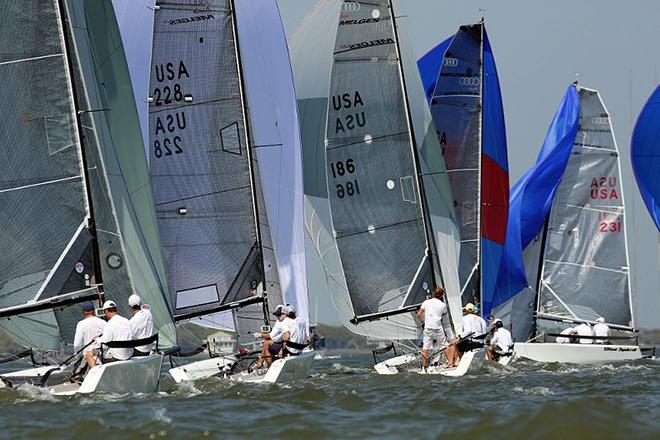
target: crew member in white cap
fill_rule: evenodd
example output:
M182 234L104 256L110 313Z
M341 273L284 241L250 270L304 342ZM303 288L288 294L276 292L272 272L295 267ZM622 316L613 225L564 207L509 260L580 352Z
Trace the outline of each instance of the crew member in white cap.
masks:
M308 337L308 331L306 322L302 318L297 317L295 307L289 304L285 308L285 313L288 319L285 321L287 324L287 330L283 336L284 341L290 341L296 344L305 344ZM303 350L287 345L285 349L287 353L295 355L299 354Z
M104 316L107 320L103 333L100 337L92 338L96 341L98 348L103 343L114 341L122 341L133 340L129 320L118 314L117 310L117 306L115 302L111 300L106 300L103 305ZM108 348L103 355L103 362L110 362L118 360L127 360L132 356L133 350L130 348ZM90 368L96 364L96 360L91 352L87 352L86 357L87 361Z
M140 297L136 294L132 294L128 299L128 303L131 308L133 315L130 319L130 327L133 339L140 339L147 338L153 335L153 319L152 314L148 306L143 306ZM136 347L135 348L132 356L147 356L155 347L155 343L145 345Z
M605 322L605 318L599 317L596 321L596 323L593 328L594 336L601 338L609 338L609 328ZM595 344L605 344L609 342L607 339L595 339Z
M283 345L283 338L284 334L288 329L288 322L285 321L289 319L285 314L284 305L278 305L273 313L276 317L277 320L270 332L262 332L260 337L264 339L264 343L262 349L260 358L255 365L256 369L262 367L265 361L267 366L270 366L274 358L280 357Z

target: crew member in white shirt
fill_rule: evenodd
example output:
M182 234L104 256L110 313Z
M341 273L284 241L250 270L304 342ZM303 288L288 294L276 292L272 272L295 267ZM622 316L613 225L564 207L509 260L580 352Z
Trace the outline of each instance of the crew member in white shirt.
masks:
M567 335L565 336L560 336L556 337L555 342L558 343L570 343L572 338L569 337L577 334L576 329L572 327L568 327L560 332L560 335Z
M283 346L283 338L284 334L288 329L288 318L285 314L284 305L278 305L273 313L277 319L270 332L262 332L260 336L264 341L260 358L255 365L256 368L260 368L265 362L268 367L272 364L273 359L280 356Z
M130 327L133 339L142 339L150 337L153 335L153 319L152 314L148 305L143 305L140 297L136 294L132 294L128 299L128 303L134 316L130 317ZM155 347L155 343L145 345L134 348L133 356L147 356Z
M487 356L489 360L496 360L503 354L509 353L513 347L513 342L511 333L503 326L503 322L499 319L494 320L495 332L491 341L487 348Z
M447 314L448 310L446 304L441 299L445 290L437 286L434 290L433 297L424 301L417 313L418 319L424 321L422 357L422 368L426 370L428 363L428 350L432 348L447 346L447 336L443 327L443 319Z
M587 321L583 321L583 322L574 328L578 336L594 336L593 330ZM579 341L580 344L592 344L593 340L590 338L580 338Z
M464 308L465 314L462 318L462 326L463 330L460 334L460 338L453 338L450 345L446 351L447 362L444 367L457 367L463 353L469 350L476 345L481 346L481 343L477 344L470 339L485 335L487 332L486 322L475 313L475 305L469 302Z
M605 318L599 317L596 321L596 323L593 328L594 336L602 338L608 338L610 329L605 323ZM606 339L596 339L595 342L597 344L605 344L610 342Z
M100 336L103 332L106 322L103 320L95 316L95 309L94 305L91 301L87 301L82 304L82 313L84 317L82 320L77 323L74 339L74 352L78 352L84 348L83 353L90 368L95 364L90 364L87 360L87 353L91 351L94 356L93 350L95 348L88 344L92 342L94 337Z
M124 341L133 340L129 320L118 314L117 310L117 306L115 302L111 300L107 300L103 305L104 316L107 320L103 333L100 337L93 338L96 342L96 346L100 348L103 343L114 341ZM120 360L126 360L130 358L133 352L132 348L108 348L106 352L102 353L103 357L103 362L110 362ZM96 360L90 351L85 355L89 366L95 366Z
M288 318L287 323L287 330L282 338L286 341L290 341L296 344L305 344L308 337L308 331L306 322L302 318L297 317L295 307L289 304L285 307L285 313ZM285 345L285 351L289 354L296 355L300 353L302 349L293 347L289 345Z

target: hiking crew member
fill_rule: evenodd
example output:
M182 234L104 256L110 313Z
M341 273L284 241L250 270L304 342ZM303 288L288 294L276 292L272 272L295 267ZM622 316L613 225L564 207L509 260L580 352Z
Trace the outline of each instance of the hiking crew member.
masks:
M446 305L441 299L445 290L437 286L434 290L433 297L424 301L417 313L418 320L423 320L424 324L423 338L422 359L422 368L426 370L428 363L428 351L430 348L443 347L447 345L447 338L443 326L442 320L447 314L448 310Z
M596 323L593 328L594 336L602 338L608 338L610 329L605 323L605 318L599 317L596 321ZM606 339L596 339L595 342L597 344L606 344L610 342Z
M496 329L490 344L487 348L487 356L489 360L497 360L501 355L510 353L513 348L513 342L511 333L503 325L503 323L499 318L494 321L495 330Z
M486 323L482 318L475 314L475 307L472 303L468 303L464 308L465 314L462 319L462 324L463 330L460 335L460 338L453 338L449 346L446 351L447 362L444 367L457 367L463 353L477 346L481 347L481 343L474 342L471 338L483 336L487 333Z
M564 336L560 336L556 337L555 342L558 343L572 343L576 342L575 338L569 337L577 334L576 330L572 327L568 327L560 332L560 335L566 335Z
M128 303L131 308L133 315L130 319L129 323L133 339L142 339L150 337L153 335L153 319L152 314L148 305L142 305L140 297L136 294L132 294L128 299ZM155 347L155 343L145 345L134 348L133 356L147 356Z
M103 305L104 316L107 320L103 333L100 337L93 338L96 342L99 349L101 344L113 341L124 341L133 340L129 320L118 314L115 302L111 300L107 300ZM103 356L103 362L110 362L120 360L127 360L132 356L133 348L108 348L106 353L101 353ZM91 369L96 364L96 360L91 352L86 353L86 360Z
M307 323L296 315L296 311L294 306L288 304L285 309L285 313L288 319L286 320L287 328L283 336L283 341L290 341L297 344L305 344L308 337ZM289 346L284 347L286 354L297 355L303 350Z
M277 319L270 333L266 332L262 332L260 336L264 339L264 343L262 349L260 358L254 367L260 368L264 362L269 366L272 364L273 358L279 356L283 346L283 338L284 334L288 329L288 322L284 322L289 319L285 314L284 305L278 305L273 313Z
M574 328L576 332L578 336L594 336L593 330L587 321L584 321ZM579 341L580 344L592 344L593 340L590 338L580 338Z
M91 301L87 301L82 304L82 313L84 317L82 320L77 323L74 340L74 352L79 352L84 346L83 355L87 361L87 352L89 352L92 357L98 354L98 349L90 345L86 347L94 338L99 336L103 333L106 322L95 315L95 309L94 305ZM89 365L89 360L87 363L89 367L93 366L94 364Z

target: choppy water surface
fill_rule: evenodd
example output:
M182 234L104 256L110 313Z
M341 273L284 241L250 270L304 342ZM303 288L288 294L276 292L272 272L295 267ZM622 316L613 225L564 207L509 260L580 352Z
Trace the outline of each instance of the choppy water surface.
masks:
M370 354L326 354L316 361L311 379L290 386L242 384L213 379L178 386L163 376L162 393L145 396L98 395L83 397L56 398L37 388L27 387L16 390L0 389L0 436L8 438L155 438L402 438L591 439L629 438L634 439L660 439L660 362L642 361L622 365L593 367L519 363L506 368L489 365L481 376L454 378L412 374L380 377L372 370Z

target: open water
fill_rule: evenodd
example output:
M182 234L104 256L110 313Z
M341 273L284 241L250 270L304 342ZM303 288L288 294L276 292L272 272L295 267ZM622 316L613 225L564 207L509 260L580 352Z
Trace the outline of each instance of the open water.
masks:
M381 377L371 369L371 355L362 353L326 353L315 361L312 377L305 381L288 386L233 383L214 378L180 386L164 375L161 393L138 396L103 395L57 398L38 388L0 389L0 436L7 438L60 439L78 438L175 439L209 438L292 439L356 438L475 439L660 439L660 362L646 360L626 364L595 367L518 362L508 367L488 364L482 375L458 378L411 374Z

